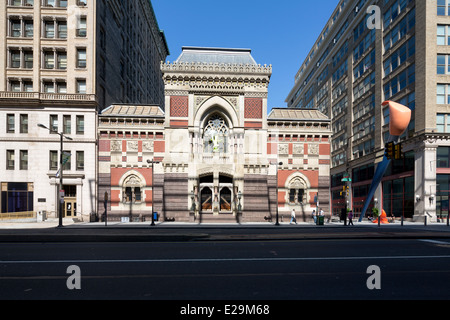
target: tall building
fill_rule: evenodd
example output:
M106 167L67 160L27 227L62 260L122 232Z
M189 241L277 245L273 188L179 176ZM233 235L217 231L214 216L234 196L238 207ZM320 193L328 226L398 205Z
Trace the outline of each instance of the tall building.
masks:
M300 110L274 109L268 114L267 98L272 66L257 64L249 49L205 48L184 47L176 62L161 64L165 86L166 109L162 110L156 105L140 106L125 104L113 105L99 115L99 214L103 216L103 200L106 192L108 220L150 220L152 212L158 212L162 220L214 222L256 222L275 221L277 213L287 219L294 208L298 219L311 220L311 211L319 206L329 213L329 177L331 124L328 118L316 110Z
M412 0L341 0L296 75L295 83L286 100L290 108L316 108L331 118L333 126L331 176L333 214L338 214L347 203L358 214L363 207L377 163L381 161L385 151L385 143L388 136L389 110L381 105L384 101L391 100L408 106L412 111L412 120L408 129L401 138L403 158L392 162L375 196L372 204L398 217L421 219L425 216L433 220L447 218L449 209L450 148L448 118L450 72L449 47L450 5L447 0L416 1ZM348 197L342 194L345 176L352 178L351 191Z
M164 109L164 85L159 64L168 56L168 49L164 35L159 29L150 0L113 1L101 0L4 0L0 6L0 120L0 155L1 213L46 212L47 216L57 216L59 194L63 197L64 216L84 219L97 210L95 198L97 193L97 113L113 103L158 104ZM63 187L59 191L61 156L64 161ZM60 152L60 136L54 132L63 134L72 140L64 138L64 153Z

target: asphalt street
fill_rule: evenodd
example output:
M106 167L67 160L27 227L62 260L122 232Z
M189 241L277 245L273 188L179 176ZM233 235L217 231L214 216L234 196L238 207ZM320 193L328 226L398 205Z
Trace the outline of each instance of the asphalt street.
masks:
M450 239L444 237L440 239L403 239L398 237L374 239L306 239L250 241L244 240L216 241L210 240L147 242L21 242L0 244L0 300L46 300L50 299L77 300L180 300L199 301L210 300L233 301L239 300L262 301L331 300L418 299L445 300L450 298ZM381 287L377 289L369 288L368 282L372 275L370 266L378 267L378 273L374 273ZM76 284L78 279L80 288L69 289L68 283ZM70 270L71 265L77 267L78 273Z

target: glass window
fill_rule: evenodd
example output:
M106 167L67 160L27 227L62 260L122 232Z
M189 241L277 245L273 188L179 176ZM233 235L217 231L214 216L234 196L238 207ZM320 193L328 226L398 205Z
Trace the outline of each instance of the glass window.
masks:
M84 134L84 116L76 116L76 130L77 134Z
M20 117L20 133L28 133L28 115L26 114L21 114Z
M76 154L76 166L77 170L84 170L84 151L77 151ZM140 202L140 199L139 200Z
M50 151L50 157L49 170L54 171L58 170L58 151Z
M20 170L28 170L28 151L24 150L21 150L20 153Z
M13 150L7 150L6 153L7 161L6 166L6 170L14 170L15 166L14 158L15 156L15 151Z
M15 118L14 114L8 114L7 117L7 133L14 133L15 131Z
M58 115L50 115L50 130L54 132L58 132Z

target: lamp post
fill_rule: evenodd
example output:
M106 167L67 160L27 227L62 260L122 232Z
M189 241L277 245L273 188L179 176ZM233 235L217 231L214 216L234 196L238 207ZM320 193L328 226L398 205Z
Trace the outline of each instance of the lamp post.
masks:
M275 225L277 226L281 225L279 223L279 214L278 197L278 167L279 165L283 165L283 162L278 162L277 160L276 165L276 221Z
M155 226L154 209L154 164L158 164L159 162L153 160L149 160L148 158L147 163L152 165L152 212L151 217L152 219L151 226Z
M38 127L43 128L48 130L52 133L58 134L60 137L60 167L59 172L60 178L58 194L57 199L58 197L59 219L59 223L58 227L63 227L63 198L60 199L60 193L63 187L63 139L65 138L68 140L73 141L73 139L64 135L64 134L51 129L42 124L38 124Z

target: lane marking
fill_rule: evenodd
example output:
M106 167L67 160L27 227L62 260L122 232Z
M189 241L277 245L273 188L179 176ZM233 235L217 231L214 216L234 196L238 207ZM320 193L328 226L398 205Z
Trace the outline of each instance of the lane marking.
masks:
M185 259L135 259L125 260L121 259L103 260L40 260L20 261L8 260L0 261L0 264L67 264L86 263L84 264L95 263L101 263L105 264L114 263L189 263L196 262L200 263L217 262L278 262L301 261L335 261L342 260L340 261L353 260L388 260L411 259L450 259L450 255L436 255L434 256L383 256L361 257L327 257L281 258L217 258L195 259L191 258Z
M448 242L435 240L421 239L418 241L431 243L435 244L439 244L450 245L450 243Z

